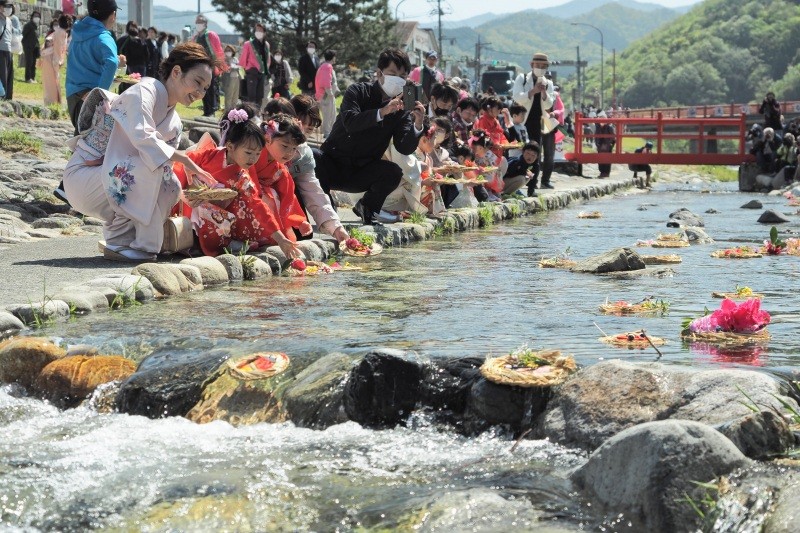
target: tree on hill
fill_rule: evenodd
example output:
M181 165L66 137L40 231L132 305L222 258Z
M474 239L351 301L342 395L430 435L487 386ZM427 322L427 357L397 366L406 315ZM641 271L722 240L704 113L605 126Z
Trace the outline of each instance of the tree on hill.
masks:
M383 48L396 44L393 31L394 23L387 0L340 0L336 3L323 0L212 0L212 5L226 13L231 24L246 38L251 37L255 22L264 21L268 28L267 38L274 47L280 45L288 51L304 52L308 39L317 40L320 49L335 49L337 53L337 62L341 64L354 64L366 67L372 65Z

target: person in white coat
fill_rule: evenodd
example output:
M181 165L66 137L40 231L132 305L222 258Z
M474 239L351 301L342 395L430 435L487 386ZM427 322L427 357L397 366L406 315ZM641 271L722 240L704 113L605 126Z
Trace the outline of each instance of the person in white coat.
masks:
M70 204L81 213L99 218L104 221L103 230L105 242L101 241L100 248L107 259L138 262L153 261L161 249L164 236L163 225L180 196L180 184L172 169L173 162L181 162L189 173L208 185L213 185L215 180L178 149L182 128L181 120L175 108L178 103L188 106L201 98L209 88L216 63L198 43L190 42L178 45L160 67L160 79L146 77L118 96L106 93L111 106L104 111L95 109L94 115L102 114L100 120L77 140L75 151L64 172L65 191Z
M550 119L553 115L551 110L555 102L555 94L553 82L545 77L549 63L547 55L543 53L535 53L530 63L532 72L520 74L515 80L512 99L528 111L524 123L528 133L529 140L539 143L541 150L541 169L542 173L541 188L552 189L550 178L553 168L553 161L555 150L555 129L547 133L543 133L542 126L543 119ZM535 174L529 183L529 195L535 195L537 177Z

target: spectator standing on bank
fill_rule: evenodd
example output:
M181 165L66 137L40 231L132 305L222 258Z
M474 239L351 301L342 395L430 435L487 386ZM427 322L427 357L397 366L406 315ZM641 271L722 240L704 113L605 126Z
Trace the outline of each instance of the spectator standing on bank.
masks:
M311 96L315 96L315 91L314 82L317 70L320 64L319 59L316 55L316 51L317 43L311 39L307 44L306 53L299 58L298 64L298 68L300 76L299 82L299 87L303 94L307 94Z
M224 54L219 36L215 32L207 30L208 20L203 14L198 14L195 20L195 33L192 40L202 45L209 57L215 60L215 65L221 65L220 67L215 66L213 70L211 83L203 98L203 116L208 117L213 116L219 109L219 77L221 73L227 71L227 66L224 61Z
M68 33L72 25L72 16L62 14L58 19L55 29L45 39L42 54L41 71L43 91L43 102L46 107L52 104L64 105L64 100L61 89L60 74L60 69L66 58Z
M335 99L338 91L335 72L333 66L335 62L336 51L328 50L324 54L324 61L317 70L315 78L315 96L319 104L322 117L322 128L323 138L327 138L331 131L336 117L336 110Z
M145 40L148 49L149 57L147 68L147 75L151 77L158 77L158 71L162 58L160 48L158 44L158 30L154 27L150 27L147 29L146 42Z
M23 26L22 33L22 43L24 56L25 76L26 83L35 83L36 71L36 60L40 58L41 53L39 41L40 37L40 30L41 14L37 11L32 11L30 20Z
M437 69L438 55L434 49L425 54L425 65L413 69L409 75L409 80L417 84L422 85L423 91L426 97L430 98L431 89L435 83L444 83L444 76L442 72Z
M271 64L270 46L266 39L266 27L260 23L256 23L254 29L254 36L243 44L239 64L245 71L245 78L247 86L247 93L243 100L254 103L259 110L265 95L265 79Z
M239 99L241 77L238 60L235 48L231 45L226 45L224 49L225 59L228 68L227 72L222 73L221 78L221 85L224 97L224 108L225 114L236 106Z
M5 95L2 99L9 100L13 99L13 85L14 75L13 54L12 54L15 29L12 18L13 10L12 4L4 2L6 0L0 0L0 82L5 91Z
M127 68L126 73L129 74L137 73L143 76L147 75L147 67L149 60L149 53L147 45L139 36L139 27L136 21L128 21L126 25L126 35L122 36L116 41L118 53L126 57ZM121 92L130 85L125 84L121 84L119 88Z
M780 139L783 134L783 125L781 119L781 108L780 104L775 98L774 93L770 91L766 95L759 109L759 114L764 115L764 127L773 129L777 138Z
M289 99L291 96L289 87L293 81L292 71L288 61L285 58L284 52L281 48L275 51L270 68L270 74L272 78L273 86L272 92L278 94L284 98Z

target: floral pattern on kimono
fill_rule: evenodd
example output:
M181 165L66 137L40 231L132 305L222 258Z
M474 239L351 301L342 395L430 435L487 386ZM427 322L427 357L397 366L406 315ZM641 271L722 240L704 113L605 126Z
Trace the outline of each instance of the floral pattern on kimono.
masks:
M491 150L497 157L502 157L503 153L501 149L497 145L505 143L507 140L503 129L498 119L485 112L474 125L474 130L483 130L495 146Z
M281 230L288 239L295 241L296 237L291 228L299 228L302 223L307 221L306 216L296 197L294 181L286 166L272 159L264 147L254 169L257 176L262 198L276 215L276 218Z
M485 187L490 190L496 195L501 195L503 190L504 185L502 177L505 171L504 167L507 167L507 162L503 157L499 157L490 151L487 151L484 157L475 157L475 164L480 167L498 167L498 170L483 173L486 180Z
M166 182L172 182L171 188L178 187L175 176L164 171L176 149L182 127L181 121L174 108L168 106L168 93L162 82L146 77L113 100L109 113L115 121L109 137L104 159L102 175L107 196L123 215L142 224L149 224L156 210L157 200Z
M216 256L234 240L250 243L257 246L277 244L272 237L273 233L281 230L279 222L267 203L262 200L262 192L252 168L245 170L234 164L226 165L226 149L217 147L208 139L200 141L196 150L188 151L187 155L200 167L207 171L223 186L236 190L238 194L224 208L206 201L193 210L187 204L183 205L183 215L191 218L200 242L201 248L206 255ZM173 168L183 188L188 187L188 177L182 164L175 164Z

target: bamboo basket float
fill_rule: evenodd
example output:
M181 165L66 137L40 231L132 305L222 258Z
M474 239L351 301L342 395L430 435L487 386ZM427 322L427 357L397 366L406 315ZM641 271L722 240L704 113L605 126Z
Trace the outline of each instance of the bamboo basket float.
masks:
M577 371L577 366L572 356L563 356L559 350L545 350L533 353L536 357L550 363L533 367L521 365L516 354L511 354L495 358L488 358L480 368L481 374L489 381L503 385L525 387L547 387L561 384L572 374Z
M723 299L740 300L752 298L763 299L764 295L760 293L751 292L747 294L741 294L734 292L712 292L711 295L714 298Z
M662 306L652 306L648 305L649 299L638 303L618 302L601 304L598 309L605 314L622 315L652 315L666 313L667 309Z
M356 257L365 257L379 255L383 250L382 244L374 243L370 245L368 250L361 251L359 250L354 250L346 246L340 248L341 252L345 255Z
M644 334L640 331L628 332L620 334L607 336L599 338L599 341L619 347L637 348L644 349L653 346L660 346L667 343L664 339Z
M306 269L301 270L290 265L284 271L289 277L310 276L317 276L323 274L329 274L334 272L334 269L325 263L317 261L307 260L309 261L305 261Z
M688 241L676 240L655 240L651 245L652 247L657 248L676 248L689 247L690 245Z
M687 240L684 233L673 233L669 234L658 234L656 241L682 241L686 242Z
M734 248L732 249L727 249L717 250L711 253L711 257L717 258L736 259L761 258L764 255L756 250L747 248L747 249Z
M682 263L682 259L679 255L675 254L668 255L642 255L640 256L643 262L647 265L674 264Z
M539 268L564 268L566 269L574 267L577 263L577 261L572 260L564 258L547 258L539 261Z
M681 333L681 338L687 341L694 341L720 345L762 344L770 340L771 336L766 328L754 333L740 333L720 331L721 332L692 332L686 328Z
M584 212L582 211L578 213L577 217L583 219L598 219L603 217L602 213L598 211Z
M245 380L266 379L277 375L285 371L290 365L290 359L285 353L273 352L264 352L236 358L229 359L226 364L229 372L234 378Z

